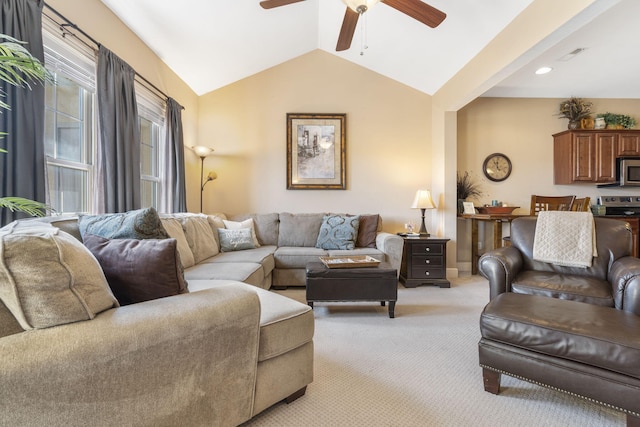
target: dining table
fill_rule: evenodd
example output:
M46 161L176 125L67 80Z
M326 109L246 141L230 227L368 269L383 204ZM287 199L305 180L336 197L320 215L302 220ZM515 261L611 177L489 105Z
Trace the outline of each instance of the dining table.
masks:
M508 222L508 223L517 218L531 216L528 214L516 214L510 213L506 214L486 213L478 213L474 214L460 214L459 217L466 219L471 220L472 229L471 250L471 273L474 275L478 273L478 263L480 255L478 245L478 222L493 223L493 249L498 248L502 246L502 222Z

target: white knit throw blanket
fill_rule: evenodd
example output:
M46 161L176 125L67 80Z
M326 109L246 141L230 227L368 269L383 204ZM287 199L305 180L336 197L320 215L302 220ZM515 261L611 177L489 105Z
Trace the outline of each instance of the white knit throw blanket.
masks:
M533 260L541 261L563 266L578 267L591 267L593 257L597 256L595 228L592 212L556 211L543 211L538 214L533 247Z

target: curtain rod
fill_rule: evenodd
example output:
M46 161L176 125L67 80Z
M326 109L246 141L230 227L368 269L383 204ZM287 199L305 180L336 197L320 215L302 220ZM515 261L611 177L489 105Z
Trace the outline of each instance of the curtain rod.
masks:
M44 6L46 7L61 19L67 23L65 24L60 24L62 28L61 28L64 32L64 27L68 27L72 28L80 33L98 47L102 45L63 15L45 2L44 1ZM148 85L167 99L171 98L143 76L134 70L136 76L142 80ZM85 42L72 33L69 33L73 36L77 38L86 45L86 42Z

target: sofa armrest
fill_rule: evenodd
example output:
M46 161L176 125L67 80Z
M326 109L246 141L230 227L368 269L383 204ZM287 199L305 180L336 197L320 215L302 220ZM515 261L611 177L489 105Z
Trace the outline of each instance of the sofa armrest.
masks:
M396 269L399 274L403 251L404 239L398 235L385 232L378 232L376 238L376 247L387 255L387 262L391 264L392 268Z
M616 308L633 313L640 316L640 259L628 256L617 259L611 266L608 276L608 280L612 286L612 292Z
M500 248L487 252L481 256L478 262L478 270L482 276L489 280L490 292L490 299L494 298L499 294L511 291L511 283L513 279L522 268L523 264L522 256L519 250L512 246Z
M256 376L259 335L260 302L256 293L243 284L229 284L210 289L121 307L103 312L91 320L15 334L0 339L0 359L3 385L0 389L0 425L129 425L133 419L144 425L238 425L251 417Z

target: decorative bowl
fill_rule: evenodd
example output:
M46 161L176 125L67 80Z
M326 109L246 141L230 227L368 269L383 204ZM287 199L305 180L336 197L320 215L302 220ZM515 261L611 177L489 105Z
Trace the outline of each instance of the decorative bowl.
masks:
M520 208L516 206L485 206L483 207L476 207L476 208L480 214L511 214L514 210Z

